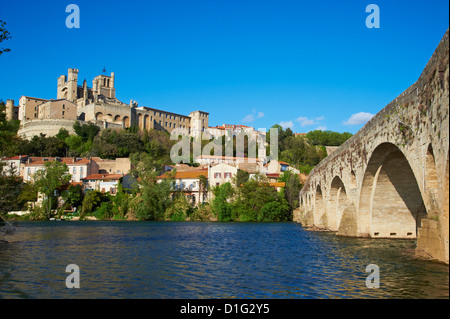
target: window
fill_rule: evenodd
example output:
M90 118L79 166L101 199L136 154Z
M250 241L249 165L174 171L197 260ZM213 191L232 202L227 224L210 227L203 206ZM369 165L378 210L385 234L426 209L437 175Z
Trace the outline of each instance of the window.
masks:
M72 169L73 174L76 174L76 167L73 167L73 171Z
M230 172L226 172L225 174L224 172L224 178L231 178L231 173Z
M221 178L221 173L214 173L214 178Z

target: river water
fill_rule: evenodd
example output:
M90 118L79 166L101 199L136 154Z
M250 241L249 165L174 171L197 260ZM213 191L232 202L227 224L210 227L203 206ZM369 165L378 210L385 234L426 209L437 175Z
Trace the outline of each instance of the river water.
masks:
M297 223L143 222L89 222L53 221L49 222L19 222L15 234L7 238L14 243L0 244L0 298L160 298L175 299L226 298L390 298L449 298L449 266L413 259L415 241L408 240L372 239L338 237L331 233L306 231ZM80 289L70 289L66 288L66 267L70 264L76 264L80 271ZM370 264L377 264L380 272L380 288L366 288L366 266Z

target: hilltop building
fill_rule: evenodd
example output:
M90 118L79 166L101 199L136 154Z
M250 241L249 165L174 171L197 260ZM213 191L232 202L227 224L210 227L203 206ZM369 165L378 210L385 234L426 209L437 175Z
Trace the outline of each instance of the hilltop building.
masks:
M101 128L125 128L136 126L143 130L155 129L170 132L176 128L186 130L191 136L196 137L209 128L209 113L201 111L193 111L188 116L143 106L139 106L137 102L132 100L127 104L116 98L115 79L115 74L107 75L99 75L92 80L92 87L88 87L85 79L82 85L78 85L78 69L69 68L68 75L61 75L57 81L57 98L49 100L35 97L23 96L19 99L19 106L14 106L14 100L8 100L6 104L7 119L20 119L21 125L18 134L28 139L41 133L51 136L56 135L62 127L73 133L73 125L76 120L82 123L93 123Z

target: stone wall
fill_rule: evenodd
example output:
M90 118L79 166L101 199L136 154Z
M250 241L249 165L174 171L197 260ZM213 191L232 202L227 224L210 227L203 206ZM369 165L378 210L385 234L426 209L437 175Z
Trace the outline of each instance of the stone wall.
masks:
M35 135L39 136L42 133L46 135L47 137L54 136L58 133L61 128L63 128L70 132L68 134L75 134L73 128L74 120L54 119L37 119L32 121L26 122L22 125L18 132L18 135L25 139L30 139Z

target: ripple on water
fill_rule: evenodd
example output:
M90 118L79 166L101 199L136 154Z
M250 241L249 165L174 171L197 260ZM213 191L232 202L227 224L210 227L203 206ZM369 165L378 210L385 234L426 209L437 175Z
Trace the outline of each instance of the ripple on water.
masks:
M17 243L0 246L0 297L7 298L364 298L448 298L448 266L412 259L415 242L402 240L379 240L337 237L333 234L308 232L293 223L204 223L72 222L59 223L45 222L21 222L14 237ZM74 263L79 265L81 273L81 289L76 291L65 288L65 266ZM368 289L365 285L365 267L372 262L380 267L380 289Z

